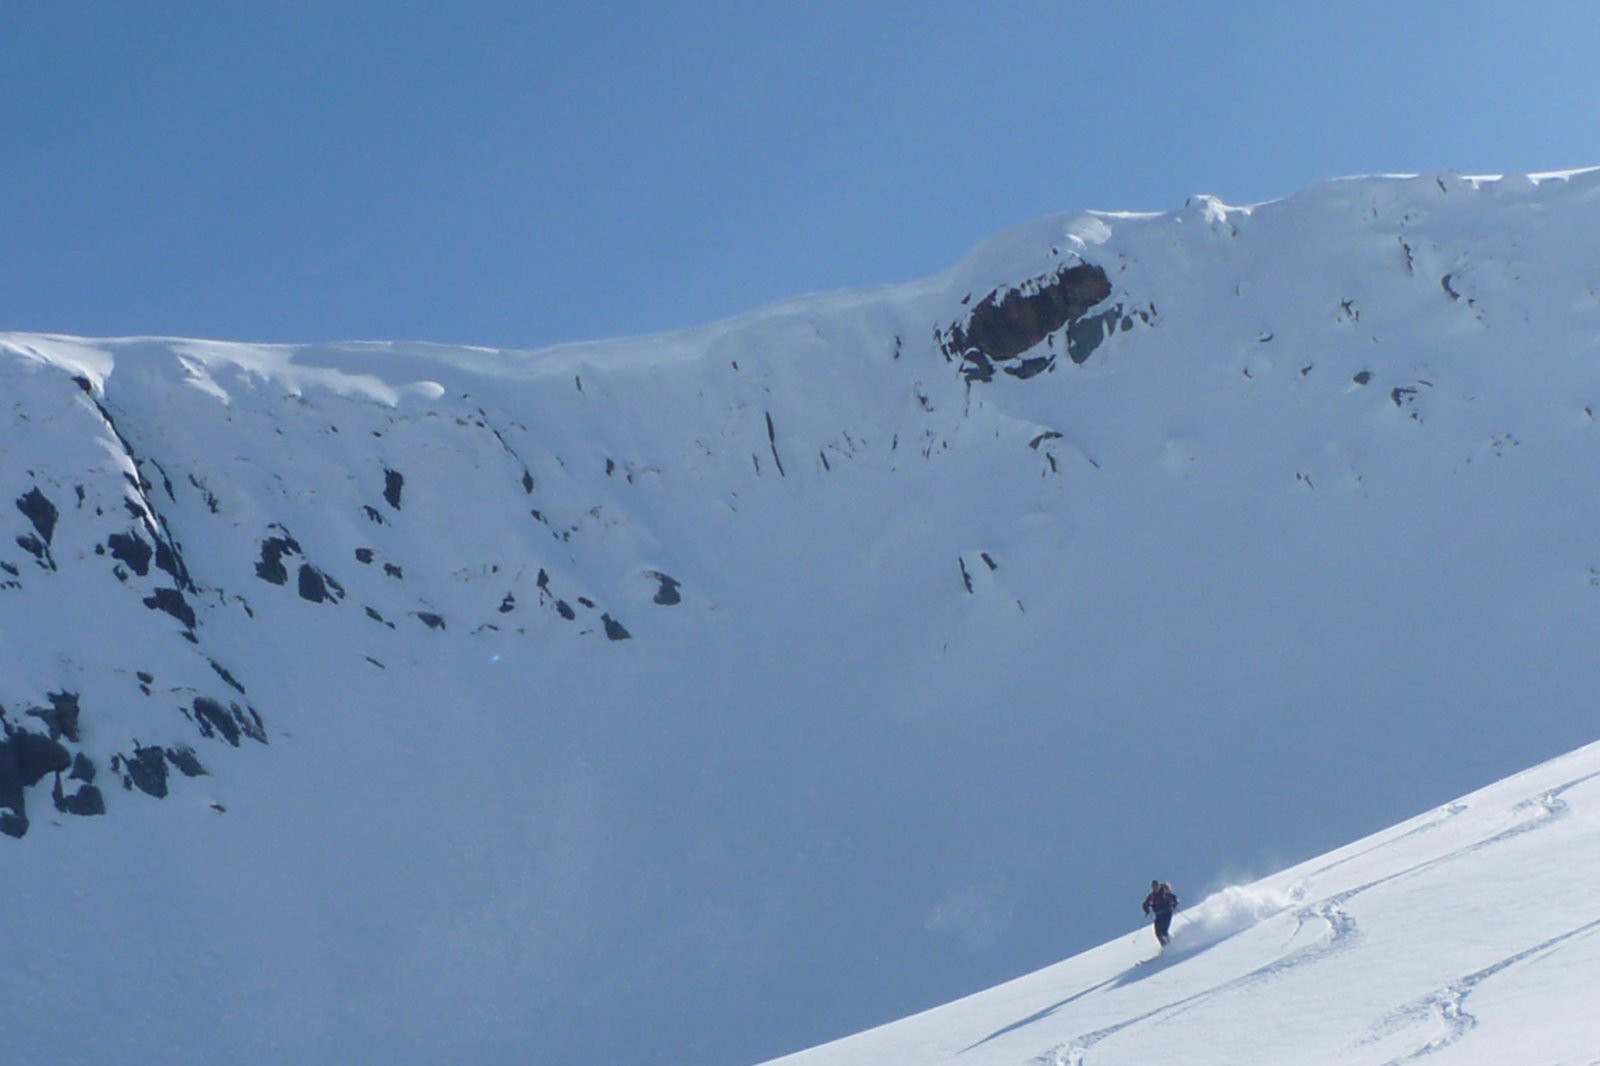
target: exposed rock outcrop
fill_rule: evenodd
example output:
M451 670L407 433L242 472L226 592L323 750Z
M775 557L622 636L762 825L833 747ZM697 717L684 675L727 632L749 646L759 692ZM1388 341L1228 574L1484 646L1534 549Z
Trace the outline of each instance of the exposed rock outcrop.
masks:
M1112 287L1103 268L1084 262L1003 290L995 290L978 302L965 317L940 334L940 346L946 357L959 361L967 381L991 381L997 368L1012 376L1025 379L1049 369L1054 364L1054 354L1022 358L1062 328L1069 326L1111 295Z

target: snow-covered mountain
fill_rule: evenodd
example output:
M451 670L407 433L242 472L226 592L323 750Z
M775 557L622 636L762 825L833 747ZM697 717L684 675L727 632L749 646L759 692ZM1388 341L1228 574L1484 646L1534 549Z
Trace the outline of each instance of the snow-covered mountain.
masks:
M1593 630L1600 617L1600 267L1586 245L1600 220L1600 172L1488 179L1443 175L1339 181L1248 209L1201 196L1169 215L1063 215L995 238L946 275L904 287L814 296L686 333L522 353L379 343L297 346L19 335L0 337L0 808L14 964L0 988L8 1037L62 1060L748 1063L858 1030L991 985L1125 932L1151 876L1195 894L1289 865L1595 738ZM1237 943L1251 944L1345 887L1284 874L1303 896ZM1091 953L1083 975L1109 980L1119 962ZM1140 988L1176 989L1176 964Z

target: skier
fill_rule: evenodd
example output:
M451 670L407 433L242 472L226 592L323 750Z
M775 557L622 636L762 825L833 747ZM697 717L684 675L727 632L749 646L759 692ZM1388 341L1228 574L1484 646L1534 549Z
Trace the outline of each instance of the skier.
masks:
M1151 891L1144 901L1143 908L1145 915L1154 915L1154 933L1159 943L1164 947L1169 943L1171 938L1169 932L1173 914L1179 906L1179 901L1169 883L1152 880Z

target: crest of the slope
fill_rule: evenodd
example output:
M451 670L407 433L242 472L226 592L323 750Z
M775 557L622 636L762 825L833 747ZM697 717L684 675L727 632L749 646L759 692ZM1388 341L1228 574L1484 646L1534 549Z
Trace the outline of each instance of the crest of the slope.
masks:
M1021 224L983 241L956 265L941 273L906 283L806 294L708 324L673 331L521 349L395 341L349 341L308 344L255 343L164 337L81 338L54 334L0 334L0 344L27 358L48 363L101 387L120 357L164 353L175 356L191 384L224 395L214 377L242 375L268 380L293 395L311 387L364 396L392 407L408 398L429 399L446 390L484 380L568 377L590 370L617 371L671 368L736 352L791 351L789 341L839 330L846 334L919 331L953 320L969 300L1115 253L1118 230L1180 225L1214 227L1247 218L1262 207L1314 210L1351 202L1351 197L1418 197L1457 189L1524 197L1548 184L1600 184L1600 166L1524 174L1464 175L1452 171L1354 176L1317 182L1287 197L1234 206L1211 194L1195 194L1180 209L1161 212L1095 210L1056 214Z

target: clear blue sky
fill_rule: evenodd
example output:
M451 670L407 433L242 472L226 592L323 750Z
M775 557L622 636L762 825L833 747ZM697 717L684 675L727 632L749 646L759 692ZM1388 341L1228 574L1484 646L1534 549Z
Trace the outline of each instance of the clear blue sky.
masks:
M387 0L0 0L0 329L287 340L391 337L523 347L696 324L807 291L907 280L945 269L985 236L1036 216L1085 208L1164 210L1203 190L1236 204L1287 195L1320 178L1381 171L1557 169L1600 163L1600 5L1579 2L1125 3L780 2L651 4Z

